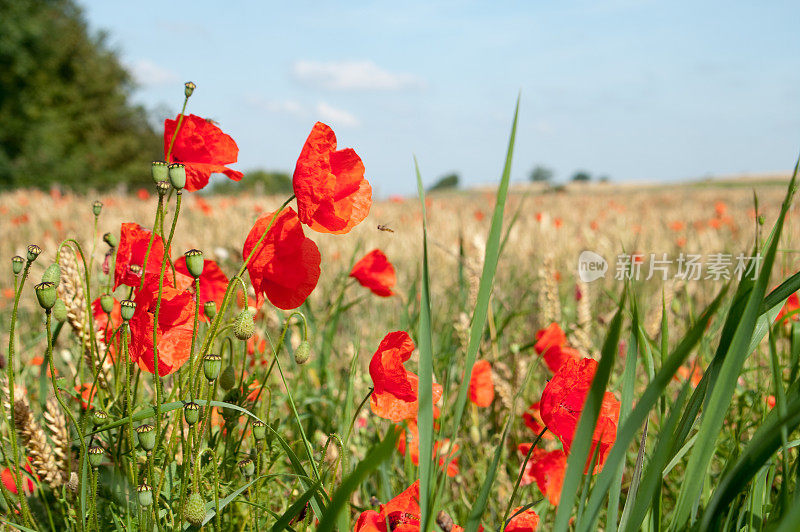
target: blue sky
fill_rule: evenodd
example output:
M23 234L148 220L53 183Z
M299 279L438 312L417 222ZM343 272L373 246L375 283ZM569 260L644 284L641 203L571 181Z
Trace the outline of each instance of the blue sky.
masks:
M536 164L547 165L564 181L580 168L619 181L672 181L714 174L784 170L792 167L800 146L800 3L790 1L666 2L619 0L543 2L369 2L347 3L174 0L124 2L104 0L79 0L92 29L108 31L109 42L139 81L133 97L163 117L176 114L182 98L182 82L193 79L198 86L188 111L217 120L241 147L237 169L292 169L303 143L316 119L330 124L336 132L340 147L354 147L364 161L368 177L379 195L414 192L413 155L417 155L426 183L455 170L468 185L495 182L502 168L515 100L521 90L520 120L512 179L522 181Z

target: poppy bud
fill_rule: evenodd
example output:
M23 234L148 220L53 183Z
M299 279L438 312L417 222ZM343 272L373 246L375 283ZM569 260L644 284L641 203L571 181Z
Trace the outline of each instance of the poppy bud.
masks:
M103 312L107 314L111 314L113 310L114 306L114 297L106 292L105 294L101 295L100 300L100 304Z
M196 87L195 83L191 81L189 81L185 83L185 97L188 98L192 95Z
M61 267L56 263L49 265L42 276L42 282L52 282L56 288L59 286L61 278Z
M184 511L184 517L187 522L195 526L201 526L206 516L205 503L202 497L199 493L195 492L188 497Z
M222 372L219 382L221 388L226 391L230 390L234 387L235 383L235 370L232 365L228 365Z
M107 412L100 410L95 410L92 415L92 419L95 426L100 426L106 422L108 418Z
M103 235L103 240L108 246L112 248L116 248L118 241L116 237L116 236L109 232L108 232Z
M38 301L41 307L46 310L52 309L57 299L57 292L54 283L50 282L42 282L34 287Z
M161 182L166 182L168 179L168 163L161 161L153 161L151 167L151 171L153 180L157 184Z
M33 244L28 246L27 251L27 258L28 262L32 262L36 260L40 253L41 255L42 249L37 245Z
M252 476L255 470L255 466L252 460L248 458L246 458L237 463L239 468L246 477Z
M216 315L217 311L216 304L214 301L206 301L204 304L204 313L209 319L213 319Z
M103 203L98 200L94 201L94 202L92 206L92 210L95 217L98 217L101 213L103 205Z
M253 336L255 329L254 317L249 309L244 309L236 316L234 323L233 331L236 338L244 341Z
M150 486L145 481L141 485L137 487L137 491L138 501L141 506L147 507L153 504L153 499L152 490Z
M174 163L169 165L169 179L172 185L176 190L180 190L184 188L186 183L186 176L185 165L181 163Z
M138 436L140 446L146 451L151 451L155 447L156 439L156 434L154 426L149 424L144 424L139 426L135 429Z
M758 220L758 224L763 226L765 222L765 216L763 215L759 215Z
M204 265L203 253L195 248L185 252L186 267L190 274L196 279L200 277L203 271Z
M103 448L99 446L90 446L88 450L88 459L91 466L96 468L102 463L104 452Z
M310 358L310 351L311 347L309 342L307 340L303 340L297 348L294 353L295 362L299 365L305 364Z
M171 188L170 182L168 181L157 182L156 187L157 191L159 195L163 197Z
M184 405L184 416L186 423L190 425L194 425L199 419L200 412L200 408L198 404L194 402L190 402Z
M266 424L258 420L257 420L252 423L252 432L255 440L259 441L264 439L266 435Z
M134 301L125 299L120 302L121 310L121 316L124 321L129 321L133 316L136 308L136 304Z
M204 374L207 380L211 382L215 380L219 375L221 368L221 356L212 354L208 354L203 357L203 368Z
M52 316L59 322L65 322L68 316L66 307L64 301L60 299L57 299L53 307L52 312Z
M11 258L12 262L12 270L15 275L19 274L22 270L24 265L25 260L20 256L15 256Z

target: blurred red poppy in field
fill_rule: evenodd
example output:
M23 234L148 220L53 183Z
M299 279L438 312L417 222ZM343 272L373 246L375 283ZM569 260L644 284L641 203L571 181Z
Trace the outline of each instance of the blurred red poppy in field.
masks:
M479 407L486 407L490 406L494 398L495 393L492 376L492 371L491 364L485 360L479 360L473 365L469 388L469 398L472 403Z
M146 269L144 265L144 261L151 235L150 231L135 223L122 223L119 243L117 250L114 276L115 280L114 289L122 285L138 288L143 273L146 277L147 284L154 283L157 288L162 260L164 256L164 244L162 238L158 236L154 238L149 254ZM164 275L164 285L171 285L171 276ZM130 268L137 265L142 271L136 273Z
M522 476L521 485L526 485L535 481L540 490L555 507L560 502L560 494L566 469L567 457L561 448L549 452L535 447L526 465ZM518 451L526 457L531 445L527 443L518 445Z
M670 223L669 227L672 231L679 232L685 229L685 223L679 220L677 220Z
M149 199L150 195L147 189L143 188L139 188L136 193L139 200L145 201Z
M419 486L418 480L407 489L385 504L380 505L380 511L368 510L360 514L357 520L354 531L359 532L419 532L420 528Z
M446 439L441 442L434 442L433 457L439 456L438 461L440 467L446 470L446 474L450 477L454 477L459 473L458 460L458 445L450 446L449 439ZM407 423L408 431L403 431L397 441L397 448L401 455L405 456L407 447L409 448L412 465L419 466L419 439L418 426L416 422L408 419ZM445 461L447 462L445 469Z
M566 342L566 337L563 331L557 323L553 322L547 327L536 332L535 337L537 341L534 347L538 354L541 354L554 345L564 345Z
M208 319L203 312L202 306L209 301L214 301L220 309L229 281L227 277L215 261L207 259L205 259L202 273L199 278L199 284L200 290L197 296L200 304L200 319ZM183 277L179 277L177 287L183 289L190 287L194 288L194 280L188 270L185 256L181 256L174 264L176 272L183 274Z
M315 231L338 234L347 233L368 215L372 202L372 190L370 184L364 177L365 168L359 156L351 149L337 150L336 137L331 127L317 121L309 135L298 159L293 177L293 188L297 201L299 219Z
M316 286L320 273L321 256L315 243L305 236L299 219L293 208L287 207L279 214L247 266L256 295L256 301L258 308L262 304L264 294L276 307L286 310L293 309L301 305ZM274 213L268 213L258 218L246 239L243 250L243 258L246 260L269 225Z
M529 508L521 512L522 507L518 507L512 510L511 515L513 516L506 527L504 528L504 532L533 532L537 529L539 522L539 517L533 509Z
M537 435L543 431L545 427L544 421L542 419L540 411L540 400L527 407L529 408L524 412L522 416L524 424L533 431ZM549 430L543 433L542 439L547 440L551 440L555 438Z
M240 172L230 169L225 165L237 162L238 156L238 147L233 139L225 133L210 120L191 114L185 116L175 140L169 162L185 163L186 177L185 191L195 191L203 188L208 184L211 173L221 173L235 181L240 181L244 175ZM178 122L179 116L175 120L165 119L164 136L164 155L166 160L170 144Z
M114 332L122 325L121 308L119 301L114 299L112 311L110 316L103 311L99 297L93 301L92 306L93 316L95 320L97 333L104 335L102 339L109 348L109 356L115 361L115 351L114 344L117 343L118 338L114 337ZM106 328L109 329L106 335Z
M696 360L689 366L683 366L679 367L676 373L673 377L674 380L679 381L685 381L690 380L693 388L697 387L703 376L703 372Z
M542 355L545 362L550 370L555 373L562 365L567 360L576 360L580 358L580 354L576 349L566 346L566 338L565 334L558 324L554 322L544 329L538 331L535 335L537 341L534 347L538 354Z
M775 322L780 321L783 317L792 312L797 311L800 307L800 299L797 292L795 292L788 297L784 305L776 317ZM797 313L791 316L792 320L796 321L800 320L800 313Z
M382 297L388 297L393 295L392 288L396 282L395 270L392 264L388 260L385 254L380 249L374 249L368 253L353 266L349 276L354 278L363 286L369 289L376 295Z
M561 441L565 451L569 452L580 415L597 368L597 363L594 359L585 358L578 361L569 359L560 368L546 386L543 392L541 402L541 415L548 429L554 433ZM592 438L592 445L587 462L587 470L595 450L599 446L595 472L600 472L606 457L616 438L620 404L611 392L605 392L596 426Z
M418 410L418 376L406 370L403 364L410 358L415 346L408 333L401 331L388 333L381 342L371 360L369 369L374 388L370 401L370 405L373 412L380 417L396 422L408 419L416 419ZM437 404L442 394L442 386L433 382L432 395L433 403Z
M97 391L97 387L92 385L88 383L77 385L74 387L75 391L79 394L81 403L81 407L85 410L89 407Z
M158 335L158 368L160 377L171 374L182 366L189 359L193 326L194 306L192 295L188 292L165 286L163 290L156 331ZM129 324L131 332L130 353L131 360L137 363L143 371L154 373L153 344L154 323L158 294L146 289L139 292L136 298L136 310Z
M13 473L10 468L6 467L0 475L2 482L6 489L15 495L19 494L18 493ZM23 474L23 488L28 494L32 494L35 489L35 485L31 477ZM33 476L33 472L28 461L24 466L24 470Z
M774 395L768 395L766 398L766 402L769 408L771 409L775 407L776 403L776 399Z

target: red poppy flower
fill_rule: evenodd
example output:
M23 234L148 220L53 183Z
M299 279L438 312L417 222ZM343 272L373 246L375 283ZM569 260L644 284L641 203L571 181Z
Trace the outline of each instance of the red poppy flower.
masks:
M539 522L539 517L534 510L529 508L521 512L522 507L518 507L511 511L512 518L504 529L504 532L533 532L537 529Z
M154 238L148 257L148 263L145 268L144 261L151 235L150 231L134 223L123 223L115 263L115 280L114 289L122 285L138 288L140 283L142 272L146 275L148 284L154 283L157 287L162 261L164 257L164 241L159 237ZM171 276L164 275L164 285L171 285ZM132 272L131 266L139 266L142 271L138 273Z
M692 386L695 389L702 379L703 373L702 369L699 366L698 362L695 360L691 367L683 366L679 367L676 373L673 377L673 380L680 381L684 381L691 380Z
M485 360L478 360L473 366L469 387L469 400L479 407L486 407L490 406L494 398L495 392L492 377L492 371L491 364Z
M358 518L355 528L355 532L413 532L419 532L420 528L419 481L415 483L387 503L380 506L380 511L369 510L362 513Z
M81 406L84 410L89 408L97 391L97 387L91 385L93 384L86 383L77 385L74 388L76 392L80 395Z
M774 395L768 395L766 399L767 404L770 409L774 408L776 404L776 399Z
M546 328L536 332L535 337L537 341L534 347L537 353L541 355L543 353L553 346L562 346L566 344L566 337L563 331L557 323L553 322Z
M289 207L280 213L247 266L257 299L257 306L261 306L264 294L276 307L286 310L293 309L301 305L314 289L319 278L321 257L316 244L304 234L302 227L295 211ZM269 213L258 218L246 239L243 250L243 256L246 260L268 226L274 214Z
M376 295L382 297L388 297L393 295L392 288L396 282L395 270L392 264L388 260L385 254L380 249L374 249L356 263L350 273L350 277L357 279L360 284L369 289Z
M214 301L220 309L229 281L227 277L215 261L207 259L204 262L203 271L199 278L200 294L199 292L200 314L200 318L208 320L203 311L202 306L209 301ZM184 277L179 277L177 287L183 289L190 287L194 288L194 280L191 276L186 265L186 260L185 256L181 256L174 264L176 272L183 274Z
M13 473L7 466L0 475L2 482L6 489L15 495L19 494L18 493ZM23 479L22 483L24 491L28 492L30 495L35 491L35 485L30 476L23 474ZM24 468L31 476L33 473L30 464L26 462Z
M186 176L186 182L185 191L195 191L203 188L208 184L211 173L221 173L235 181L240 181L244 175L240 172L231 169L224 165L235 163L238 158L238 147L233 139L225 133L210 120L191 114L185 116L175 140L169 162L177 162L185 164ZM165 120L164 135L164 152L166 160L169 148L179 117L174 120L169 119Z
M553 373L557 372L562 365L568 360L576 361L581 359L581 355L579 351L571 347L554 345L545 351L542 356L547 366Z
M336 137L331 127L317 121L309 135L298 159L293 177L293 186L297 202L300 220L315 231L339 234L347 233L368 215L372 201L372 190L370 184L364 177L364 166L359 156L351 149L337 150Z
M369 369L373 382L374 390L372 394L370 403L372 411L378 416L395 422L399 422L406 419L416 419L418 410L418 376L406 370L403 364L409 359L414 348L414 343L406 332L398 331L390 333L385 336L371 360ZM441 385L434 383L432 391L433 404L437 403L441 397L443 391Z
M779 321L785 316L791 312L795 311L800 309L800 299L797 292L795 292L788 297L784 305L781 309L777 316L775 321ZM800 314L795 314L791 316L792 320L796 321L800 320Z
M92 310L98 337L109 347L109 356L115 361L115 346L120 338L113 333L122 325L121 310L121 306L115 297L109 321L109 316L103 311L99 297L92 302ZM108 330L106 337L106 328Z
M597 363L594 359L585 358L578 361L568 359L548 383L543 392L541 402L541 415L548 429L554 433L561 441L565 451L569 452L580 415L597 368ZM599 446L595 472L599 472L616 438L620 404L611 392L606 392L602 402L598 419L592 438L592 447L587 462L587 469L595 450Z
M454 477L459 473L458 460L458 453L459 445L450 446L448 438L441 442L434 442L433 457L439 456L438 461L440 467L445 470L448 477ZM408 447L412 464L418 467L419 463L419 436L417 423L410 419L407 423L408 430L403 432L397 440L397 448L401 455L405 456Z
M159 375L164 376L172 373L181 367L189 358L193 328L194 306L192 295L188 292L169 287L163 288L157 327L158 343L158 363ZM137 363L141 369L154 374L153 347L153 337L155 316L158 294L145 289L139 292L136 298L136 310L129 324L131 332L130 353L131 360Z
M538 401L528 407L526 411L522 416L525 425L533 431L536 435L540 434L545 427L544 421L542 419L540 411L540 402ZM542 439L547 440L551 440L555 438L549 430L543 433Z
M540 490L554 506L558 505L564 477L566 470L567 456L561 448L549 452L535 447L526 465L522 476L521 485L527 485L535 481ZM518 446L518 451L526 457L531 445L527 443Z

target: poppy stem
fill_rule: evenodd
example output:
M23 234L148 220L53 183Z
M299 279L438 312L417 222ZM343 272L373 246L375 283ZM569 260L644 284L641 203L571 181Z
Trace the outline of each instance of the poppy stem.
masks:
M184 119L185 113L189 98L190 97L186 96L183 103L182 109L179 115L178 122L169 144L168 151L166 155L166 162L171 162L171 154L173 150L174 144L177 138L178 133L182 125Z

